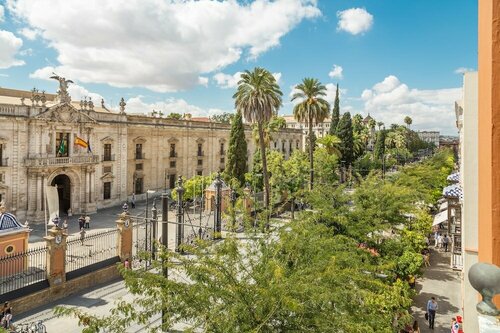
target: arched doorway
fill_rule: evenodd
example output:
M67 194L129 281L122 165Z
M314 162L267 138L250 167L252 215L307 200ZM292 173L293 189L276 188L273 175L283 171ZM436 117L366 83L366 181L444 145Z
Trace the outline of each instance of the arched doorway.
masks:
M55 177L52 182L52 186L57 186L58 195L59 199L59 205L60 215L66 215L68 211L71 207L71 183L70 178L66 175L62 174Z

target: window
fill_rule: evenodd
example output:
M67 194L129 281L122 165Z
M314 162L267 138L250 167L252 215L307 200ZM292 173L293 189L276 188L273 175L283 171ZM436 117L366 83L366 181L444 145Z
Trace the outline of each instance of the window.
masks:
M10 245L5 248L5 252L6 254L10 254L15 251L13 250L15 249L13 245Z
M106 173L112 173L112 167L110 166L107 166L103 167L103 171L104 175Z
M296 149L299 149L299 142L297 139L296 144Z
M290 154L293 150L292 143L292 141L289 141L289 148Z
M203 174L203 172L204 171L201 170L197 171L197 175L200 176L204 175Z
M0 144L0 166L7 166L7 158L4 158L4 153L3 153L5 149L5 148L4 144Z
M204 165L203 164L203 160L202 159L198 159L197 165L200 166Z
M135 181L135 187L134 185L135 190L135 194L139 194L143 193L143 178L137 178Z
M225 150L224 147L225 149L224 145L225 147L224 143L220 143L220 155L224 155L225 154Z
M170 168L175 168L176 166L176 161L170 161Z
M136 164L136 170L143 170L143 165L141 162L140 164Z
M175 174L171 174L170 176L169 174L169 188L171 189L175 188L176 176Z
M277 141L274 141L274 147L276 150L277 146Z
M68 150L70 145L69 140L69 133L60 133L62 132L56 134L56 144L55 149L57 158L58 157L68 157L69 155L69 150Z
M176 151L176 147L175 143L171 143L173 144L170 144L170 157L177 157Z
M103 161L112 161L111 148L111 144L104 144L104 150Z
M220 160L220 164L225 164L225 158L221 158Z
M197 154L199 156L203 156L202 145L201 143L198 143Z
M111 182L105 182L103 188L103 198L104 200L112 198L111 197Z
M282 141L282 151L284 154L286 150L285 147L285 143L286 142Z
M143 159L144 157L144 156L142 152L142 144L136 144L136 149L135 153L136 159Z

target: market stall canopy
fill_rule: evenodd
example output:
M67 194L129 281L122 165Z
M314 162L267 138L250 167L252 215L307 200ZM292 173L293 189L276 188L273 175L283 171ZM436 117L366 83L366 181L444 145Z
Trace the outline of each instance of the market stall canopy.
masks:
M447 197L448 198L452 198L463 199L463 194L462 189L459 184L454 184L449 186L448 186L443 189L443 196Z
M448 214L447 210L445 210L435 215L434 218L433 226L435 226L447 221L448 221ZM455 216L455 213L453 209L450 215Z
M460 173L458 172L457 172L450 174L447 178L447 180L454 183L458 183L460 180Z

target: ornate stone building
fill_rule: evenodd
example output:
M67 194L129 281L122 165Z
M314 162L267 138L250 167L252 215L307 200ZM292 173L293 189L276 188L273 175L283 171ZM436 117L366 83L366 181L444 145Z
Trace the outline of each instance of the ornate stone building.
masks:
M67 91L67 84L72 82L56 76L61 86L56 95L35 90L23 91L0 88L0 201L4 200L20 220L43 220L46 202L44 186L56 185L58 190L60 211L76 214L85 212L92 213L101 208L120 205L135 192L138 201L147 190L161 190L174 187L177 176L207 175L224 168L230 131L230 125L204 121L167 119L145 114L127 114L125 101L121 100L119 112L108 109L102 100L97 107L92 100L72 101ZM295 147L302 147L302 134L300 130L286 129L275 135L281 142L286 142L284 153L287 157ZM255 146L250 128L246 128L250 168Z

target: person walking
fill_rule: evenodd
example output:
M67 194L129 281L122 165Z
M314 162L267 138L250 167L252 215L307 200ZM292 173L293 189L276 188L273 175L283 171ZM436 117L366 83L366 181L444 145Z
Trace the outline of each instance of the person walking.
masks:
M84 227L85 219L83 215L81 215L78 220L79 226L79 230L80 230Z
M88 229L90 228L90 217L87 213L85 216L85 228Z
M135 193L132 194L131 202L131 206L134 210L135 206Z
M438 249L441 249L443 246L443 237L440 232L438 235Z
M429 328L432 329L434 329L434 324L436 312L438 308L438 305L436 301L435 297L431 297L431 298L427 303L427 312L429 324Z
M448 253L448 247L450 240L450 239L447 234L446 234L443 239L443 245L446 253L447 251Z
M86 233L83 227L80 230L80 237L82 247L84 245L85 233Z
M439 232L438 234L437 229L434 234L434 248L438 248L438 240Z
M1 312L2 312L1 327L7 329L8 329L11 327L12 319L12 308L9 303L10 302L5 302Z
M67 231L68 228L68 224L66 218L63 223L63 229Z

